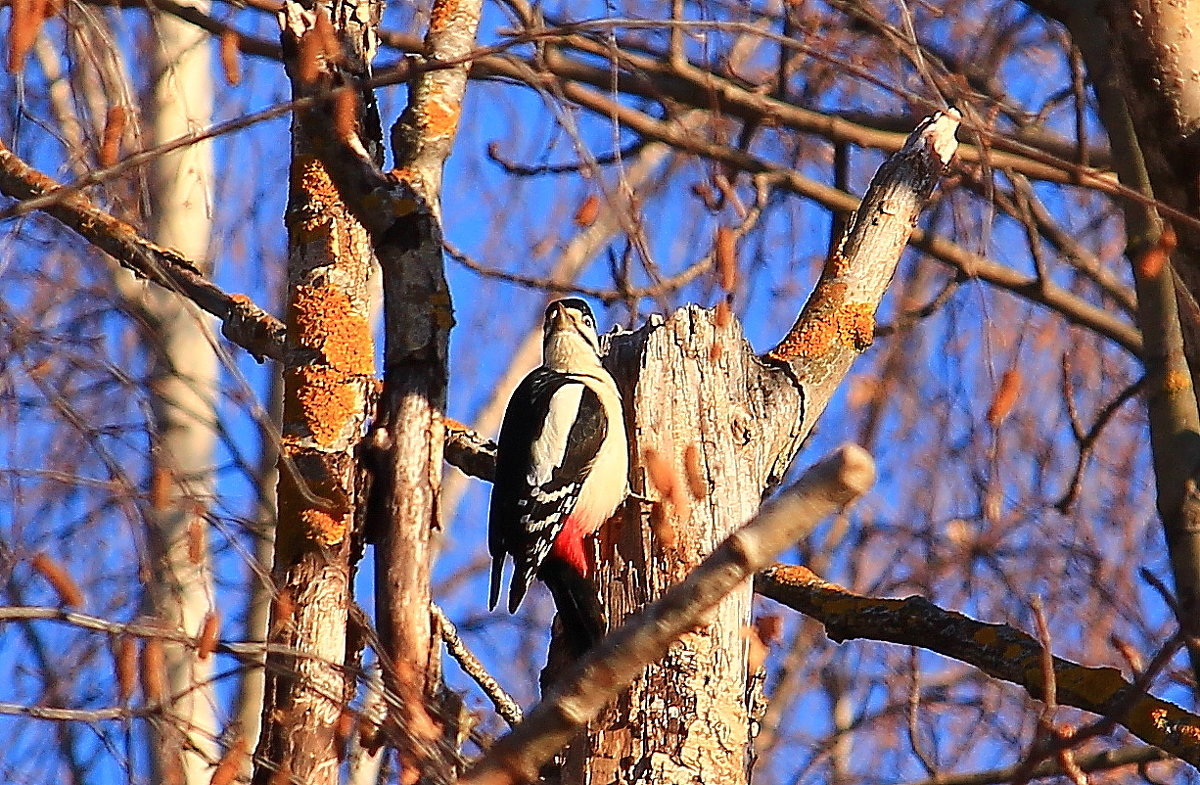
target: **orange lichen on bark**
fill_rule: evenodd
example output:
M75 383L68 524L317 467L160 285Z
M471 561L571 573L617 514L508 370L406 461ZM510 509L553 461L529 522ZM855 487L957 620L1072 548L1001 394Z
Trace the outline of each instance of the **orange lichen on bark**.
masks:
M470 432L472 429L460 421L456 419L444 416L442 418L442 423L445 430L449 432Z
M417 115L418 121L425 137L430 138L453 136L456 130L461 111L461 103L448 101L445 96L439 94L424 103L423 110L418 110Z
M462 28L466 22L468 14L464 9L462 3L457 0L437 0L433 5L430 12L429 34L437 34L451 29Z
M873 342L875 325L874 308L871 304L863 302L846 302L838 309L836 322L839 329L839 336L845 344L853 348L858 352L865 351Z
M1187 391L1191 388L1191 382L1189 374L1182 371L1174 370L1168 372L1163 379L1162 390L1168 395L1175 395L1179 393Z
M359 393L357 381L342 371L329 367L310 366L291 370L285 373L300 376L293 388L295 399L285 401L285 422L302 421L318 445L325 447L333 447L348 425L354 421L359 411Z
M295 471L281 471L278 496L280 526L277 531L276 548L281 557L288 557L305 548L307 542L314 542L328 548L343 542L351 523L350 489L352 458L344 453L334 453L298 445L290 438L285 440L282 455L290 459ZM297 486L297 478L303 482L303 488Z
M802 317L777 347L769 353L772 358L787 361L800 358L811 358L825 354L833 344L837 333L836 325L829 319L810 319L806 320Z
M865 302L844 302L844 284L829 283L820 285L814 296L815 308L805 311L779 345L769 353L770 357L784 361L821 358L840 344L861 353L873 343L875 323L873 306Z
M1149 711L1150 722L1155 727L1180 743L1191 745L1200 745L1200 727L1181 720L1172 718L1170 710L1166 708L1160 707ZM1183 715L1182 710L1178 714Z
M827 273L833 277L842 277L846 275L850 272L850 266L847 259L841 253L835 253L828 258L826 264Z
M329 286L302 286L296 286L290 307L289 324L293 326L293 334L300 345L320 351L329 367L348 374L374 375L374 348L369 324L365 315L358 312L347 293Z
M346 515L333 515L325 511L309 508L301 511L301 519L310 537L316 542L325 547L332 547L342 542L349 530L349 522Z
M304 216L296 228L305 233L312 232L318 227L328 226L331 216L326 211L341 205L340 194L321 161L317 157L309 155L296 155L293 160L291 187L302 194L306 209L300 212ZM307 240L307 236L303 233L298 239Z
M783 584L798 586L814 586L831 589L845 591L840 585L829 582L803 565L789 565L779 564L772 568L771 573L774 578Z

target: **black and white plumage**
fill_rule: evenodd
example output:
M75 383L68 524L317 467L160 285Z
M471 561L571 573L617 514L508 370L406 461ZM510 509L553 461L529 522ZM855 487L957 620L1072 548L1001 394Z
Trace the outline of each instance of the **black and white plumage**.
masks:
M493 561L488 607L496 607L504 563L511 554L515 564L509 591L508 609L515 612L535 575L550 587L571 645L580 653L602 636L604 621L588 573L585 539L609 518L627 495L628 451L620 397L614 381L601 364L599 342L592 311L585 301L572 297L554 302L545 310L543 364L524 379L511 397L501 428L489 518L489 547Z

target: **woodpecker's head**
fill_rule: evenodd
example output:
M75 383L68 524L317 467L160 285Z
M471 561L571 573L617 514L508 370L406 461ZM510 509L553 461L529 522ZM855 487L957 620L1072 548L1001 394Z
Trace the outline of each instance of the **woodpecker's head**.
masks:
M551 303L546 309L544 321L543 363L546 367L564 371L593 367L599 364L600 347L594 314L587 302L579 298L565 298Z

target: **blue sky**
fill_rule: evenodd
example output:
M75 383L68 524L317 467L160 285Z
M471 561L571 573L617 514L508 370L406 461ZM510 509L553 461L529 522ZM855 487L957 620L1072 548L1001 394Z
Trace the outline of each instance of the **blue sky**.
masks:
M1018 560L1025 550L1048 558L1044 585L1020 587L1025 593L1085 592L1089 565L1073 559L1071 547L1087 539L1115 565L1125 560L1127 543L1104 541L1102 521L1091 531L1065 530L1062 516L1026 504L1044 484L1059 486L1074 454L1063 434L1067 415L1060 399L1029 402L1026 428L1043 429L1051 467L1025 460L1017 473L1001 475L980 444L1004 451L1006 434L989 432L984 417L997 378L1017 357L1033 390L1058 373L1058 358L1038 353L1038 336L1054 319L976 282L966 282L937 316L919 325L920 335L880 340L853 373L877 380L890 342L899 341L925 364L926 376L907 380L904 394L919 400L944 428L916 427L893 412L884 414L872 447L881 469L878 487L851 513L846 541L859 546L827 555L828 578L844 581L875 563L880 590L918 592L977 617L1032 628L1027 606L985 557L949 560L944 532L955 520L991 537L979 512L981 486L997 494L1002 511L1022 524L996 536L997 552ZM132 569L141 538L127 515L80 488L39 506L21 501L36 481L10 470L35 467L58 450L81 450L80 474L93 481L110 480L96 445L115 452L135 486L145 481L144 405L135 388L146 369L127 318L116 312L77 321L103 299L88 287L104 287L98 264L71 265L81 243L43 217L12 225L0 248L0 299L7 315L36 306L39 280L70 289L59 309L44 308L37 338L7 360L13 384L6 410L20 427L0 430L0 453L6 473L0 481L0 530L20 554L45 548L90 579L88 611L124 621L136 617L139 601ZM514 179L486 156L494 141L504 156L524 163L568 162L578 155L560 121L569 117L590 151L599 156L615 147L612 123L511 85L471 83L459 140L447 167L444 212L447 239L487 265L528 274L544 273L575 229L570 216L596 185L573 174ZM276 313L284 252L288 119L278 119L218 138L214 278L224 289L246 293ZM829 214L793 196L779 194L739 253L746 284L734 304L754 348L765 351L786 330L816 275L828 245ZM449 415L469 423L503 371L512 341L538 323L544 294L490 280L447 261L458 326L452 338ZM226 369L221 414L230 441L220 449L217 511L234 540L216 541L221 603L235 609L243 595L245 535L238 524L252 514L254 493L236 463L257 459L258 435L240 390L264 400L270 369L231 349L237 367ZM484 576L478 572L438 597L469 643L524 703L535 697L529 671L541 663L512 663L517 636L544 635L552 612L547 596L537 591L516 619L486 614ZM679 270L708 251L716 225L731 216L697 214L687 190L711 175L711 165L686 158L669 171L663 195L646 201L643 216L652 257L665 271ZM99 343L109 366L79 371L106 380L104 389L66 388L107 426L94 444L54 443L61 433L26 369L65 347L81 351ZM1138 478L1124 489L1093 482L1078 514L1102 520L1105 508L1130 502L1146 511L1137 562L1166 575L1146 449L1123 470ZM434 579L445 582L484 555L487 485L474 481L448 531ZM78 706L110 706L104 639L39 626L52 656L87 665L89 678L70 687ZM66 179L61 149L40 126L50 121L39 70L29 66L16 149L35 165ZM243 85L220 90L217 121L286 100L289 87L276 64L243 59ZM0 779L42 781L35 760L54 728L0 717L0 737L12 740L0 759ZM1002 73L1014 102L1033 105L1062 82L1065 67L1030 44L1028 56L1011 58ZM889 676L881 644L856 643L826 648L847 673L868 674L857 707L866 715L883 709L889 696L876 686ZM79 748L95 759L94 783L125 781L118 762L126 753L126 728L111 724L76 728ZM802 467L858 433L850 382L838 392L797 463ZM0 671L13 677L0 700L32 700L39 690L29 645L9 629L0 645ZM814 101L820 109L899 111L908 107L893 91L838 81ZM986 234L965 232L964 245L1031 272L1019 226L997 217ZM1096 389L1114 392L1137 375L1136 365L1090 336L1078 335L1079 351L1105 355ZM792 731L818 737L827 731L829 712L815 692L795 707ZM1054 610L1056 642L1068 651L1088 635L1066 602ZM899 271L927 288L946 279L945 271L909 251ZM1166 628L1164 603L1144 584L1135 589L1145 630ZM940 228L951 232L976 203L956 192L934 211ZM883 154L854 149L850 191L861 193ZM52 602L44 586L21 564L12 575L30 604ZM115 14L123 48L135 53L143 14ZM1077 193L1039 185L1039 196L1059 215L1070 216ZM948 562L936 586L907 584L912 565ZM276 33L268 16L242 10L234 16L242 29L270 38ZM385 128L403 107L405 89L396 86L379 91ZM704 278L672 299L713 305L719 292ZM764 781L781 782L810 751L797 747L796 759L774 759ZM954 34L955 19L928 19L921 36L934 44ZM991 765L1009 760L1010 748L984 744L972 764ZM610 286L609 263L602 259L580 279L586 286ZM488 4L482 41L493 41L507 21ZM830 167L819 156L801 163L803 174L831 183ZM896 782L921 775L915 760L897 751ZM1119 459L1101 454L1093 479L1120 475ZM599 309L601 322L624 324L635 318L621 306ZM931 440L944 444L946 459L931 467L919 460ZM767 129L762 149L780 153L792 135ZM955 667L935 655L921 654L922 671L937 672ZM368 561L359 571L359 601L371 601ZM4 140L12 144L18 106L12 104L3 121ZM929 93L911 67L901 91ZM1071 112L1052 112L1048 124L1070 131ZM479 696L452 666L446 673L454 686ZM400 28L407 14L393 5L385 22ZM887 563L889 532L905 545ZM912 519L913 509L937 509L935 520ZM889 323L898 307L889 297L879 319ZM935 743L956 730L938 725L929 732ZM1164 695L1190 705L1181 689L1169 688ZM809 541L821 544L832 526L826 524ZM221 680L223 696L232 695L236 679ZM609 251L618 260L626 248L619 238ZM1021 726L1010 702L1004 721ZM607 167L602 176L611 189L616 169ZM237 635L234 610L224 634ZM61 38L61 23L49 23L51 37ZM647 300L637 318L659 307ZM1123 618L1139 609L1113 607ZM1130 623L1133 638L1146 631Z

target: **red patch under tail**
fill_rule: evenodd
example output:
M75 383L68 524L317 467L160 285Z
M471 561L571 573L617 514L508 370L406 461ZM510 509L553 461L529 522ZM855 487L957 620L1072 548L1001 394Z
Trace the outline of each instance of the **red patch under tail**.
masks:
M584 533L581 526L574 516L569 516L565 524L556 537L551 550L551 554L572 567L582 576L588 576L590 572L589 563L584 547Z

